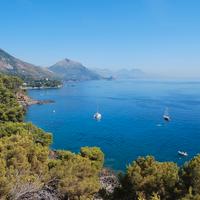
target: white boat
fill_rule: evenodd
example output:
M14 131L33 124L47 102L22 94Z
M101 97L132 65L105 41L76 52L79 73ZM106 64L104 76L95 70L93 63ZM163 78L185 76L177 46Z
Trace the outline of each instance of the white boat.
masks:
M96 112L94 115L94 119L99 120L101 120L102 116L99 112Z
M188 153L187 152L179 151L178 150L178 154L182 156L188 156Z
M102 119L102 116L100 112L99 111L99 107L97 103L97 110L95 114L93 115L94 119L98 121Z
M164 114L163 115L163 119L166 121L170 121L171 120L168 110L168 108L166 108Z

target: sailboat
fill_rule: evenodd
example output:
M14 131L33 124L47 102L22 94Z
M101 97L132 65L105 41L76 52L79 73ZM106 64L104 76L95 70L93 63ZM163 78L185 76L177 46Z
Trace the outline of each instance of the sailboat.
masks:
M94 115L94 119L99 120L101 120L102 116L99 112L96 112Z
M164 114L163 115L163 119L166 121L170 121L171 120L168 110L168 108L166 108Z
M188 153L187 152L179 151L178 150L178 154L181 156L188 156Z
M101 121L102 116L100 112L99 113L98 108L97 106L97 111L94 115L94 117L93 115L94 119L99 121L100 119Z

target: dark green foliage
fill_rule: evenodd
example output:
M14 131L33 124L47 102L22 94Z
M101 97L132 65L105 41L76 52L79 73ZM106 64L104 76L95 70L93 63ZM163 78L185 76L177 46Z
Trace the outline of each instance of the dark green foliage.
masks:
M15 76L11 76L1 75L0 73L0 85L10 90L15 93L16 92L20 90L20 87L23 83L23 81L19 78Z
M42 188L47 183L52 180L56 180L56 187L63 196L67 196L71 199L90 199L98 191L100 186L99 183L98 175L100 171L89 158L81 156L82 155L72 153L68 151L53 151L56 157L50 157L50 153L49 146L51 142L51 135L46 133L42 130L29 123L19 123L8 122L0 124L0 131L1 135L0 140L0 194L0 198L6 198L17 199L17 196L20 200L20 195L29 192L34 188L37 190ZM99 149L98 149L97 153L103 153Z
M197 155L190 161L186 163L185 164L181 169L180 172L181 184L180 182L181 190L187 193L190 189L191 194L196 195L200 195L200 155Z
M181 198L181 200L200 200L200 195L196 194L198 195L187 194L189 195L184 196L186 197Z
M98 178L99 171L95 168L90 160L79 155L74 155L71 157L66 158L68 159L58 160L56 164L55 162L53 168L52 166L50 172L52 177L56 178L58 181L58 186L59 190L64 196L69 198L70 199L82 199L84 200L88 199L92 199L92 196L99 190L100 186Z
M17 196L20 196L21 193L28 192L33 186L37 189L41 188L42 185L49 179L48 168L48 153L49 155L48 147L45 147L40 144L36 144L33 139L32 135L26 133L25 131L20 134L15 134L10 136L6 136L0 139L0 162L1 164L0 169L1 173L0 182L0 198L8 197L12 199L17 199ZM28 184L28 188L24 186Z
M62 150L58 150L57 152L56 150L57 158L57 159L62 160L68 160L74 157L75 156L77 155L69 151Z
M190 161L186 163L180 169L174 162L158 162L151 156L144 157L140 157L130 165L127 168L126 173L119 176L121 187L116 189L111 199L120 200L137 200L161 199L164 200L200 200L200 155L198 155Z
M103 166L104 160L104 155L102 151L101 152L100 148L96 147L82 147L80 151L81 156L84 157L89 158L94 166L98 169L100 170Z
M36 87L38 88L47 87L52 88L56 87L54 88L61 86L62 84L63 83L59 80L43 79L36 79L38 80L27 78L25 78L23 79L26 84L26 87L34 87L32 88Z
M17 123L8 122L0 124L0 138L2 138L6 136L17 135L17 134L20 135L25 133L29 135L31 135L34 140L35 143L39 143L43 145L44 146L48 146L51 144L52 140L52 135L43 131L42 129L38 128L32 124L30 123Z
M161 198L162 199L173 199L174 190L177 184L179 179L178 174L178 167L175 163L169 162L160 162L156 161L153 157L149 156L145 157L140 157L130 165L127 167L127 171L125 176L121 178L121 182L122 186L121 190L122 191L118 191L120 196L120 192L121 192L121 196L126 196L126 199L136 199L140 196L139 195L143 194L144 198L149 199L152 195L154 193L158 194Z
M22 107L18 106L16 106L9 108L9 107L2 104L0 104L0 122L5 122L9 121L16 122L21 121L23 120L23 116L24 110L23 111Z
M17 78L15 77L11 77L0 75L0 121L3 122L9 121L16 122L21 121L23 120L24 110L22 106L20 106L18 102L16 97L16 93L19 89L19 85L20 86L22 82Z
M51 176L57 179L58 183L59 191L66 197L73 199L92 199L92 196L98 191L100 187L98 175L103 165L104 157L103 153L99 148L95 147L82 147L79 155L74 154L68 151L56 151L57 156L57 160L51 161L49 165Z

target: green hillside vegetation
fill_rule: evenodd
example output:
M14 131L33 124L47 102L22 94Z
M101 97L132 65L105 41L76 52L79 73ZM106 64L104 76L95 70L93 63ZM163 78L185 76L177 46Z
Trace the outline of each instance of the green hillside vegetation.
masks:
M100 189L99 175L102 169L104 161L104 153L97 147L82 147L79 153L76 154L69 151L59 150L54 151L49 148L52 142L52 135L46 132L30 123L23 122L24 109L17 103L16 94L20 89L22 82L18 77L0 75L0 117L1 121L0 126L0 199L5 200L22 200L25 194L36 192L48 185L52 184L60 199L77 200L93 200L94 196ZM176 199L181 200L200 200L200 155L198 155L180 167L175 163L171 162L157 162L153 156L140 157L127 166L127 171L123 174L119 174L119 178L120 186L116 188L114 192L110 194L101 191L105 200L172 200Z
M200 155L198 155L190 161L185 163L183 166L179 167L175 163L171 162L160 162L156 161L154 157L150 156L144 157L140 157L127 167L125 175L121 175L120 178L121 187L116 189L111 199L120 200L176 200L200 200Z
M19 89L19 87L22 83L22 82L19 78L10 76L6 76L0 75L0 121L2 122L6 121L19 122L23 120L24 111L23 107L18 104L20 103L18 103L15 95Z
M85 147L84 153L76 154L66 151L56 151L56 157L51 157L50 155L51 151L49 147L52 141L52 135L43 131L30 123L26 123L22 122L24 112L18 103L15 95L18 90L22 82L18 78L5 76L1 75L0 78L1 109L0 114L1 119L0 130L0 199L20 199L27 193L37 191L53 180L56 184L56 188L63 197L68 197L71 199L91 199L94 194L98 191L100 186L99 183L98 175L103 165L104 157L100 149L95 147L93 148Z
M25 78L27 79L24 79L25 85L26 83L25 87L30 87L35 88L33 87L39 88L43 88L41 87L48 88L56 88L62 86L62 82L59 80L39 79L40 80L29 79ZM24 88L24 85L23 86Z

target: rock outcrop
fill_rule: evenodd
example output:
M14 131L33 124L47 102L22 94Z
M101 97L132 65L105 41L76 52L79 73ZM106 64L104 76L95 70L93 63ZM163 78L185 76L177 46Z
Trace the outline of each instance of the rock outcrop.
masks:
M54 101L50 100L36 100L32 99L24 93L23 92L19 92L16 94L17 98L17 99L20 105L26 108L28 106L36 104L41 104L54 103Z

